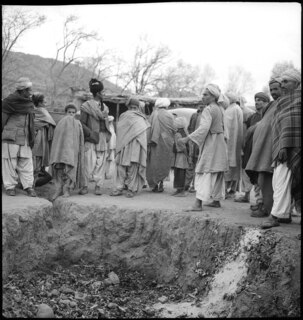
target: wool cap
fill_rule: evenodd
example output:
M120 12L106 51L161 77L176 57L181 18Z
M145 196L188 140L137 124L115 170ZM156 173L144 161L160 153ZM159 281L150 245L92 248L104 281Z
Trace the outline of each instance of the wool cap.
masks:
M263 92L259 92L255 94L254 99L258 98L264 102L269 102L270 100L269 96L267 94Z
M16 86L16 90L22 90L32 87L32 83L29 78L25 77L22 77L18 79Z

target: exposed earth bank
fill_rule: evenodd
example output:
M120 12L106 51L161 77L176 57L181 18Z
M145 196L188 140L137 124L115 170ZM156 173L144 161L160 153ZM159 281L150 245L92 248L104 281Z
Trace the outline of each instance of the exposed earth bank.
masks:
M293 222L267 231L261 230L259 226L263 219L250 218L249 213L249 204L239 204L227 199L219 209L210 208L200 213L189 213L183 211L194 202L194 195L190 194L184 198L171 197L172 190L170 182L166 182L164 194L154 194L146 189L139 195L131 199L122 196L113 198L109 196L110 188L104 188L104 194L100 197L94 195L92 191L86 196L78 196L76 192L69 198L59 198L52 203L42 198L29 198L20 192L16 197L8 197L3 193L3 242L2 247L4 283L8 282L10 274L18 272L25 274L46 267L50 269L57 263L66 266L78 265L84 261L88 264L98 266L102 260L107 262L114 271L125 269L140 273L146 281L176 286L191 297L191 309L200 308L201 312L193 316L226 317L245 317L300 316L300 278L301 242L297 237L300 232L300 217L294 217ZM169 299L162 302L162 316L165 317L165 308L169 308L169 303L177 303ZM161 311L150 298L150 307ZM182 309L179 315L191 316ZM44 196L46 188L41 188L40 195ZM181 306L182 300L176 301ZM47 190L52 190L51 184Z

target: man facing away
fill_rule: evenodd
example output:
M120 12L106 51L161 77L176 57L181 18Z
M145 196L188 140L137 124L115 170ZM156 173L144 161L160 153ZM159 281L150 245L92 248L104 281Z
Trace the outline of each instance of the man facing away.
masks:
M140 192L145 182L146 176L147 146L147 137L146 132L150 125L144 115L139 110L139 99L131 98L125 103L128 108L126 112L122 113L117 124L116 158L115 160L117 165L116 182L115 190L111 192L110 196L118 196L123 194L123 190L126 185L127 188L126 197L131 198L137 193Z
M270 217L260 226L265 229L279 226L279 222L284 223L290 223L291 219L292 203L295 202L297 211L301 212L301 73L295 69L290 69L281 74L282 92L283 94L279 100L272 122L272 137L273 141L272 148L272 156L274 169L272 181L273 189L273 204Z
M15 92L11 94L2 101L2 177L5 190L7 195L12 196L16 195L15 189L18 183L19 178L23 188L29 196L36 197L36 194L33 188L34 178L33 170L32 149L34 145L34 140L35 136L34 129L34 105L31 99L31 92L32 84L29 79L23 77L18 80Z
M173 147L175 131L174 121L174 117L166 110L170 104L170 100L167 98L158 98L155 103L155 107L149 120L151 124L151 128L148 135L148 149L149 147L147 163L147 181L149 186L153 192L163 192L163 180L169 175L173 156Z
M243 139L243 113L239 105L236 103L238 99L237 95L232 92L227 92L226 95L230 103L225 111L225 122L228 133L229 138L227 142L228 154L229 170L225 173L226 193L229 198L235 195L240 178L241 164L241 155Z

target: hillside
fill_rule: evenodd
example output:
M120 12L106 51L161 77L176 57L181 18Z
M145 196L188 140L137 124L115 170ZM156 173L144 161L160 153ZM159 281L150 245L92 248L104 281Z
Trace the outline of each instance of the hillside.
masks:
M33 91L39 91L44 93L49 100L50 96L49 92L51 87L50 71L50 66L54 60L36 55L26 54L19 52L11 52L10 60L8 68L10 72L6 72L5 68L2 68L2 98L5 97L14 90L14 84L18 78L24 76L29 77L33 84ZM70 87L76 87L86 89L88 89L88 83L92 76L92 72L75 64L71 64L65 71L57 84L58 90L63 93L58 96L57 100L58 106L67 102L70 98ZM121 88L106 80L103 81L106 93L115 95L121 93ZM57 68L61 68L59 62Z

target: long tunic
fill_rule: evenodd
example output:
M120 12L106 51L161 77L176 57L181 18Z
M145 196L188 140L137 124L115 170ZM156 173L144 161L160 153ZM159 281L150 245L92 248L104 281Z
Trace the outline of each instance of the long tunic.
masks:
M189 135L189 138L199 146L200 151L198 160L195 171L197 173L214 173L228 171L228 161L227 146L224 137L224 114L223 108L214 103L212 103L205 108L201 116L200 124L196 131ZM215 131L211 128L217 129Z
M164 180L169 174L172 160L173 156L173 146L175 130L174 123L173 115L171 114L165 109L160 108L160 109L154 111L151 116L149 120L151 124L151 128L150 135L147 141L150 143L148 159L147 160L147 168L146 175L147 181L150 187L153 187L162 180Z

